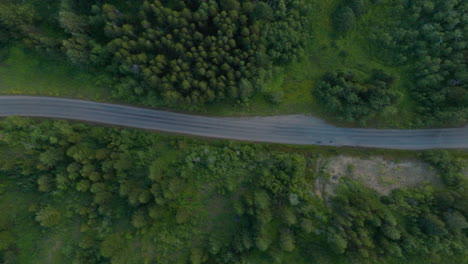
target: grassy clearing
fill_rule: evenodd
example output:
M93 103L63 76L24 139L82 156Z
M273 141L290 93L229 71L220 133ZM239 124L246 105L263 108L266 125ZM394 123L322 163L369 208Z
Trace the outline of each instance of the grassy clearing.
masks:
M100 78L105 78L105 76L97 76L78 68L70 66L68 63L50 59L27 50L18 44L8 49L6 55L6 59L0 62L0 94L44 95L92 99L93 100L106 100L110 95L110 91L96 85Z

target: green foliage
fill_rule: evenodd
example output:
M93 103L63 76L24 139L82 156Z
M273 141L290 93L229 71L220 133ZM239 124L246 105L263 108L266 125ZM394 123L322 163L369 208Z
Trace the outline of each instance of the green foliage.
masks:
M194 106L215 101L247 101L268 79L274 66L278 66L297 60L305 45L308 20L306 14L308 6L304 0L280 1L257 1L217 0L188 2L180 0L168 1L148 0L123 4L110 0L84 4L80 1L63 1L55 7L47 3L34 5L29 2L8 1L0 5L0 28L7 28L3 34L13 34L16 39L21 39L29 46L44 50L55 56L65 55L74 64L84 68L104 70L113 75L114 96L124 100L152 105L159 104ZM44 32L38 28L37 21L55 24L47 26L56 34ZM46 15L37 10L46 9L55 9Z
M0 231L0 251L3 251L7 249L12 245L14 244L15 240L14 236L13 235L10 231L6 231Z
M444 220L447 224L448 227L454 230L462 230L468 228L468 223L465 217L460 212L456 211L448 211L443 214Z
M351 29L352 29L357 19L368 11L368 4L369 6L368 0L352 0L348 1L345 1L335 9L332 19L333 19L333 25L336 31L340 33L345 33Z
M285 229L280 232L280 243L281 247L284 251L289 252L293 251L295 247L294 242L294 238L292 232L289 230Z
M468 34L466 15L464 11L468 7L466 1L459 0L449 1L438 0L409 2L402 0L391 2L395 17L394 23L386 23L384 27L375 27L372 38L379 52L390 52L394 65L406 65L411 62L408 70L412 76L411 81L414 85L410 86L412 96L419 104L418 111L423 117L418 120L419 124L431 125L435 123L446 124L464 124L468 117L468 90L466 44L462 37Z
M111 94L106 92L112 88L114 99L155 106L169 106L185 109L207 111L211 114L239 114L318 113L331 117L334 112L324 113L319 103L309 91L326 72L341 69L366 72L373 68L383 68L398 79L392 89L402 92L402 98L395 108L389 107L382 118L373 121L371 125L399 127L463 124L467 116L466 109L467 99L465 75L466 69L463 37L467 26L459 10L464 10L464 1L452 1L446 5L441 0L410 3L406 1L276 1L146 1L69 1L48 0L42 1L20 1L4 0L0 9L0 47L7 43L16 46L9 56L8 49L0 49L0 58L10 58L0 65L1 93L26 93L107 99ZM346 8L348 18L354 16L355 22L335 23L334 15ZM330 32L334 24L353 27L346 34ZM290 61L299 61L290 65L284 72L272 70ZM94 72L103 78L95 78L84 71ZM76 66L71 68L67 61L73 61ZM220 29L220 33L202 29ZM203 102L217 102L202 107ZM296 59L301 53L305 55L300 61ZM254 96L259 90L264 96ZM154 15L155 8L162 16ZM314 22L305 24L305 18ZM225 106L228 101L237 104ZM216 18L220 19L218 24L213 24ZM225 30L233 24L235 29Z
M327 234L327 241L331 249L337 254L343 254L345 251L347 247L347 240L345 239L341 236L333 232L331 232Z
M266 96L268 97L267 99L272 103L276 105L281 103L283 101L284 93L284 92L280 90L276 90L271 92Z
M52 227L56 226L62 222L63 217L59 211L51 206L46 206L38 211L35 218L42 226L47 227Z
M353 26L355 22L356 18L356 16L352 9L349 7L339 7L335 12L334 17L333 15L334 25L335 29L341 32L345 32L350 30Z
M456 187L460 185L463 181L463 170L466 164L462 159L455 156L451 153L445 150L434 150L425 152L421 155L423 159L427 161L437 169L440 177L445 184L452 187Z
M306 230L312 230L313 221L309 220L315 209L305 204L309 196L299 186L305 185L304 171L305 161L301 155L267 151L262 147L237 146L223 143L219 146L191 143L187 147L183 141L171 142L166 138L129 130L106 129L81 125L71 125L65 122L46 122L37 124L22 118L10 118L0 125L4 141L9 148L22 149L22 159L0 161L1 168L12 173L21 169L33 180L31 191L39 190L42 198L34 208L36 215L35 220L43 227L53 230L59 230L74 221L79 221L81 234L87 238L81 244L83 248L91 250L84 257L79 249L70 249L69 254L77 260L106 258L112 261L125 261L130 255L124 255L135 235L144 241L147 234L151 239L144 245L152 247L157 256L147 260L156 260L163 263L173 263L173 252L186 252L180 255L181 260L229 262L248 257L256 251L255 247L269 255L280 246L286 252L294 251L300 223L297 219L302 219ZM229 202L238 196L240 209L236 216L234 205ZM272 216L284 214L284 221L278 221ZM163 148L178 149L176 156ZM189 253L188 249L191 244L198 246ZM243 234L240 241L236 238L238 233ZM277 234L275 228L281 228L282 232ZM228 231L220 223L230 226Z
M345 73L340 71L326 74L315 90L315 93L321 104L330 112L337 113L340 119L348 121L356 121L365 122L373 117L377 114L396 104L400 96L399 93L392 89L392 85L394 81L394 77L381 70L374 69L368 79L363 79L352 72Z
M50 263L49 256L54 255L59 263L64 259L71 263L237 263L264 263L269 261L307 263L321 255L331 263L337 258L373 263L394 258L403 259L407 256L456 256L465 254L468 206L464 178L460 179L459 184L448 189L435 190L428 186L409 190L396 190L388 196L381 196L355 182L345 180L336 190L336 194L324 202L313 193L314 175L310 159L318 152L294 148L216 141L208 142L131 130L96 127L59 121L34 122L29 119L14 117L0 122L1 147L0 172L0 210L7 213L0 215L0 259L4 262L8 259L21 263ZM23 205L17 209L10 204L20 198ZM36 239L23 238L32 232L39 235ZM34 261L24 260L27 256L34 256ZM50 252L53 244L56 252Z
M123 248L125 246L125 242L123 236L122 238L122 234L116 233L112 234L111 234L106 237L105 238L101 244L101 248L100 249L102 256L110 258L111 257L119 254L119 253Z
M109 21L105 29L110 40L107 47L114 54L113 59L115 74L129 76L134 80L144 80L140 85L144 90L133 89L129 87L120 90L118 95L125 96L140 97L145 93L151 95L156 92L160 94L170 103L199 104L228 98L246 100L253 94L254 90L244 82L250 82L257 86L262 84L264 77L261 72L270 70L271 61L286 62L296 59L303 44L302 30L306 20L297 12L298 0L284 6L285 10L281 15L268 15L268 5L261 1L256 6L253 12L255 18L263 20L270 18L271 22L256 24L249 17L249 10L241 9L238 1L223 1L219 4L215 1L209 1L179 10L170 9L161 2L157 1L153 3L144 2L139 12L143 23L132 25L121 19L116 18L121 26L109 26L113 18L109 13L118 10L108 5L103 8L104 15ZM265 58L265 51L271 57L263 62L257 60L258 56ZM250 6L248 2L243 4L244 8ZM147 8L150 4L154 8ZM167 20L161 19L168 16Z
M351 0L349 4L356 16L360 16L366 13L368 8L368 0Z
M328 229L327 238L330 247L337 253L364 259L373 262L382 257L400 258L403 256L432 254L435 258L441 254L466 254L466 250L463 246L467 241L467 236L460 233L467 227L466 220L463 214L466 210L459 211L457 202L447 197L464 195L462 188L449 194L444 191L435 191L428 186L419 189L394 191L387 197L380 197L376 194L354 182L345 182L339 189L337 195L332 198L332 214L330 215L332 224Z
M420 220L420 224L422 228L422 231L430 235L440 236L448 234L448 232L445 228L445 223L436 216L431 214L427 214Z
M265 24L262 34L262 38L264 41L266 46L268 58L275 62L282 64L297 61L303 52L304 42L308 36L304 34L305 28L308 24L306 17L309 7L304 2L298 1L292 1L288 4L283 1L278 1L275 17L277 21Z
M42 192L50 192L52 189L52 178L49 176L43 175L38 178L38 190Z

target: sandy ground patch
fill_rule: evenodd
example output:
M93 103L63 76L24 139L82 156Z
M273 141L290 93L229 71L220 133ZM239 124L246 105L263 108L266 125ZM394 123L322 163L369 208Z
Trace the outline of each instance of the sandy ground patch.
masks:
M436 170L426 163L418 160L408 160L396 161L386 160L381 157L374 157L366 159L357 157L345 156L339 156L328 158L320 161L321 171L325 175L318 178L315 189L320 195L324 193L328 195L333 194L334 188L339 182L339 179L344 176L350 177L361 182L366 186L375 190L382 194L387 195L393 190L399 188L411 188L419 186L424 183L429 182L439 186L440 181L436 175Z

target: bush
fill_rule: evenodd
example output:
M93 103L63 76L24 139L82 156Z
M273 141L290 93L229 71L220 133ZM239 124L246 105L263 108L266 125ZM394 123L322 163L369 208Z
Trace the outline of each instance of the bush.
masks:
M356 121L365 122L384 110L388 107L395 105L400 95L391 88L395 78L379 69L374 69L368 78L364 79L351 72L346 73L341 71L326 73L322 80L318 84L314 91L320 104L328 111L338 114L338 119L349 121Z
M427 151L422 154L423 159L427 161L437 169L440 177L444 183L448 186L455 187L459 185L462 181L463 175L464 163L461 159L456 157L451 153L445 150L435 150L431 151Z
M338 31L343 33L349 31L354 25L356 20L356 16L352 8L345 6L347 7L341 7L337 9L336 10L333 15L333 20L334 28Z
M275 104L279 104L283 101L284 93L282 90L275 90L271 92L267 95L267 99L272 103Z

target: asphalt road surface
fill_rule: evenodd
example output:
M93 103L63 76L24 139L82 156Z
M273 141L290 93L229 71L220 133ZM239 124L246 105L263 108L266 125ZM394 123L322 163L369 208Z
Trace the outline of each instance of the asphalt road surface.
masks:
M308 145L347 146L400 149L462 148L468 148L468 125L461 128L407 130L344 128L336 127L325 123L319 119L303 115L293 115L266 117L244 117L240 118L220 117L209 117L185 114L120 105L93 102L88 101L46 97L24 96L0 96L0 116L20 116L41 117L78 120L113 125L208 137L248 141Z

